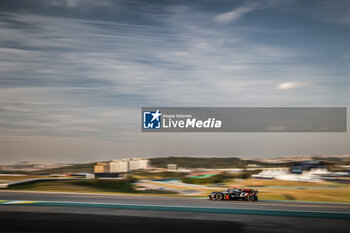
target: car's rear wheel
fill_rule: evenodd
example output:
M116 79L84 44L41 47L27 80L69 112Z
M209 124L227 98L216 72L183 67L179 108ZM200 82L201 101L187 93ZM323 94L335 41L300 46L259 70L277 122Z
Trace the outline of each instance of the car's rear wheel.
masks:
M247 195L247 201L255 201L255 197L253 195L249 195L248 197Z
M224 199L224 195L220 193L219 192L216 196L216 200L223 200Z

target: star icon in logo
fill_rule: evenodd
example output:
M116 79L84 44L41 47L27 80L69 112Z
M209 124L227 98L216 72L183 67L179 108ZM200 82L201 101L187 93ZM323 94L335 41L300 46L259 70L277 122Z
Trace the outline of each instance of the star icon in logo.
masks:
M152 113L152 117L153 115L151 122L152 122L157 119L158 122L159 120L159 116L161 116L161 112L160 114L159 109L157 109L156 113Z

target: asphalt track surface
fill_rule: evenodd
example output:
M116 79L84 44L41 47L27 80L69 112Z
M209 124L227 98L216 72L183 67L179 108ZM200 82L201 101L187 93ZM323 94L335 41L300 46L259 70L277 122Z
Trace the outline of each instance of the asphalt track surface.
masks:
M284 202L261 201L257 202L233 201L210 201L205 199L170 197L111 195L77 194L0 191L0 200L9 200L0 204L0 232L216 232L220 231L239 232L350 232L350 204L316 203ZM27 203L22 201L34 201L34 203Z

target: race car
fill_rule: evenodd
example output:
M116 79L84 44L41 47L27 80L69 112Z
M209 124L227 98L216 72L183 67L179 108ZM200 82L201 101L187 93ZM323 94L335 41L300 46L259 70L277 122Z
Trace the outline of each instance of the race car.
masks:
M233 189L228 189L223 191L217 192L213 192L210 194L209 195L209 199L212 200L239 200L254 201L258 201L258 195L257 197L258 190L248 189L241 189L235 188Z

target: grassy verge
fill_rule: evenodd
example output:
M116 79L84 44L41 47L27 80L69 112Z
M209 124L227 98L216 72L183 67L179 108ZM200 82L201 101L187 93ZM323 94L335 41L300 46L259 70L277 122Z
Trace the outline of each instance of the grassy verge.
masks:
M197 184L201 185L206 184L214 184L227 182L233 179L246 179L250 178L252 174L260 173L261 170L255 170L257 171L250 172L246 172L246 171L235 174L222 173L220 174L208 177L200 178L190 177L186 177L182 179L182 182L190 184Z
M158 172L154 173L148 172L138 171L134 171L130 173L129 176L136 179L163 179L182 178L186 175L185 173L175 172Z
M0 176L0 183L6 183L18 181L30 179L41 178L51 178L53 177L43 176L28 175L18 176L10 176L2 175L4 176Z
M83 180L61 181L40 181L32 183L28 183L20 184L8 188L8 190L20 190L43 191L51 191L74 192L92 192L96 193L100 192L107 193L133 193L166 194L173 194L176 192L167 191L151 190L141 191L135 190L135 186L129 182L123 181L107 180L95 179L93 180Z
M308 201L331 202L343 202L350 203L350 190L345 189L343 190L336 190L314 189L302 190L298 189L280 189L276 190L262 190L259 194L260 200L289 200Z

